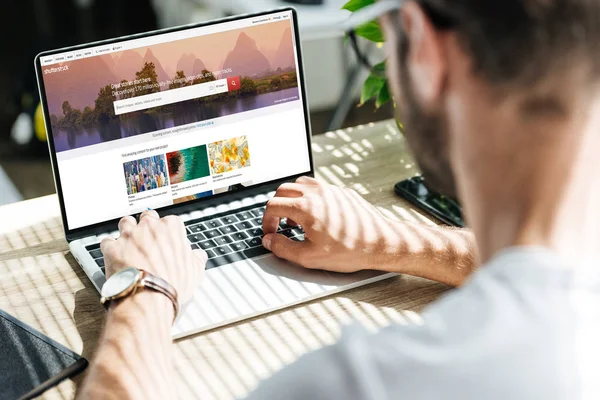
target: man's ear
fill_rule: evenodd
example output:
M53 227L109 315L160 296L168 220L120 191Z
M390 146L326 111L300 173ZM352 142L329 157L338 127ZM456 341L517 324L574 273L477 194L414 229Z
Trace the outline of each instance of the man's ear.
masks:
M408 44L408 50L406 64L414 93L421 104L426 108L436 105L443 92L447 73L447 61L445 53L443 35L437 31L421 7L415 2L409 2L402 8L400 16Z

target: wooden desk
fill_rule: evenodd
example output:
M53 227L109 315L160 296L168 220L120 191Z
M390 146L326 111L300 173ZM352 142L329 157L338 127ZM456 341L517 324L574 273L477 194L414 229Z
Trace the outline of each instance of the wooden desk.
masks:
M227 399L243 396L253 389L258 382L308 352L334 342L339 336L342 325L355 320L373 330L392 323L414 323L419 321L418 312L448 288L443 285L422 279L401 276L365 287L176 341L175 350L176 385L180 398ZM38 329L54 339L90 359L94 354L106 313L99 303L99 296L68 250L63 234L57 197L53 195L0 207L0 308ZM314 138L313 149L318 177L327 182L353 188L378 207L383 214L394 219L417 220L433 224L394 195L392 188L395 182L416 173L403 139L392 120L329 133ZM67 381L47 394L46 398L73 398L80 377L75 382Z

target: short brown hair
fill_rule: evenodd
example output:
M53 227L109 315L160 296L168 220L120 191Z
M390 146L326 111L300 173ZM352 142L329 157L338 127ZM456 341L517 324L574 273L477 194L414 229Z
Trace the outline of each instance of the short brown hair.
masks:
M555 72L564 70L573 66L586 67L586 77L595 81L600 75L600 0L416 0L429 15L433 23L441 29L453 29L458 33L460 42L473 60L475 73L480 74L493 84L533 84Z

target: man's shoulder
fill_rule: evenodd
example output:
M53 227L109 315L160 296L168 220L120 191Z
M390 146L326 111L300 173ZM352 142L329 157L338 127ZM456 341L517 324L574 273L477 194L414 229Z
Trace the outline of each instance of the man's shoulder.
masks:
M356 377L364 376L358 371L378 371L372 376L363 378L366 386L378 381L387 393L398 398L410 393L416 398L439 398L442 393L451 394L450 398L478 398L495 399L518 398L539 398L554 399L573 398L573 391L576 386L574 373L579 363L576 346L580 314L576 313L570 298L574 289L560 282L563 271L555 268L546 269L547 258L538 252L520 251L503 254L478 271L464 287L456 289L425 310L422 323L415 325L394 325L373 335L356 328L347 332L340 344L347 368L355 368Z
M592 314L581 315L571 300L575 291L588 289L564 282L574 282L567 271L555 268L547 268L552 261L552 255L537 251L519 250L504 253L482 268L463 287L454 290L424 311L421 322L392 325L372 334L358 326L346 328L338 344L306 356L291 368L286 369L272 384L292 388L306 396L294 397L319 399L334 398L359 399L365 398L472 399L577 399L583 385L576 374L584 374L583 368L594 375L600 368L600 357L589 358L589 363L583 365L580 358L582 338L577 329L586 321L594 319Z

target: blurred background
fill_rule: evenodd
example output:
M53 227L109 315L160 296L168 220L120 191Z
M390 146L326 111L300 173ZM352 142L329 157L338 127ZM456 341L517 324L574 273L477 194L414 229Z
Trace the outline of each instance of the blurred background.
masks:
M358 107L362 84L369 73L356 62L355 53L337 26L350 14L340 9L347 0L93 0L21 0L2 2L3 23L0 27L0 44L4 53L0 67L0 205L49 194L55 192L41 112L33 62L35 55L41 51L179 25L200 22L225 16L262 11L293 4L298 10L300 34L304 55L305 72L313 135L320 134L330 130L391 118L394 112L390 103L376 111L373 101ZM377 62L383 59L382 49L372 43L365 41L358 45Z

